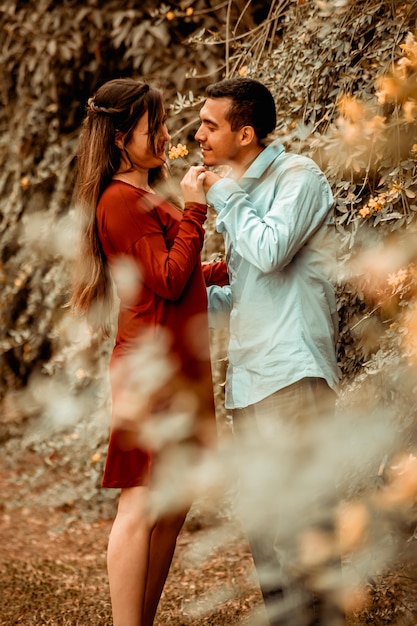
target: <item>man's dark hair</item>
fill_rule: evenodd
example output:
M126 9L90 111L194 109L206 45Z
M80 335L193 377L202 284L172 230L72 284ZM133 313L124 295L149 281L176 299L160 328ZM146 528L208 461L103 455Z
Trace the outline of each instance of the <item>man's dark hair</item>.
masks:
M276 109L274 100L270 91L261 82L247 78L234 78L223 80L211 85L206 88L206 98L228 98L232 100L230 108L225 117L231 125L231 129L235 131L245 126L252 126L258 139L262 140L275 129L276 123Z

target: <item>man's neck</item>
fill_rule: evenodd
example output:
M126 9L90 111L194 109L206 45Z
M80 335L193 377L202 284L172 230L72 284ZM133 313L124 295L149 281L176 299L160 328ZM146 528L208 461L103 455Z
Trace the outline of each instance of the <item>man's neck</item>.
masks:
M257 157L264 149L264 146L259 145L247 152L242 155L242 159L234 162L229 163L233 169L233 178L239 180Z

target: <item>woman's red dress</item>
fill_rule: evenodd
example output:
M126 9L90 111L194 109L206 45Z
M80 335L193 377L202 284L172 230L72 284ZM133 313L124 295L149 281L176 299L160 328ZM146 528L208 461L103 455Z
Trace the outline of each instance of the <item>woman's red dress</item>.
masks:
M196 408L192 431L186 436L203 446L215 438L215 420L208 336L206 287L199 255L204 241L205 204L187 203L183 212L161 197L120 181L113 181L104 191L97 207L96 218L101 245L115 279L120 303L116 341L111 359L112 421L107 459L102 483L104 487L130 487L149 483L157 453L151 445L141 443L140 434L144 416L140 398L145 399L147 416L155 415L178 399L189 396ZM135 355L149 346L149 337L153 343L168 347L162 357L166 357L168 369L161 373L161 385L158 389L158 363L146 362L144 376L134 370L143 360L134 361ZM142 386L140 381L150 375L154 393ZM118 281L117 274L121 267L126 271L125 277ZM137 416L133 416L138 398ZM126 276L131 276L126 287Z

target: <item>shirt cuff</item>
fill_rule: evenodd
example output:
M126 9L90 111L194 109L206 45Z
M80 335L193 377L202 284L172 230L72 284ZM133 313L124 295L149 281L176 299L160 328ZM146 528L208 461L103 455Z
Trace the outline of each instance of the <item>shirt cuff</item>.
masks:
M226 178L222 178L214 183L208 191L206 195L207 202L218 212L226 205L228 200L232 194L241 189L233 180Z

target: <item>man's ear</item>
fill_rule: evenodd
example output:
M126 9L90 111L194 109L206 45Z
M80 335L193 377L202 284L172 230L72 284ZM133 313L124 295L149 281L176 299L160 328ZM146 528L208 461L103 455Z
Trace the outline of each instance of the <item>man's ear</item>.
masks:
M125 146L124 145L124 135L120 130L116 130L115 137L115 145L121 150L123 150Z
M239 132L240 138L240 142L242 146L247 146L251 144L256 138L255 132L253 127L248 125L241 128Z

